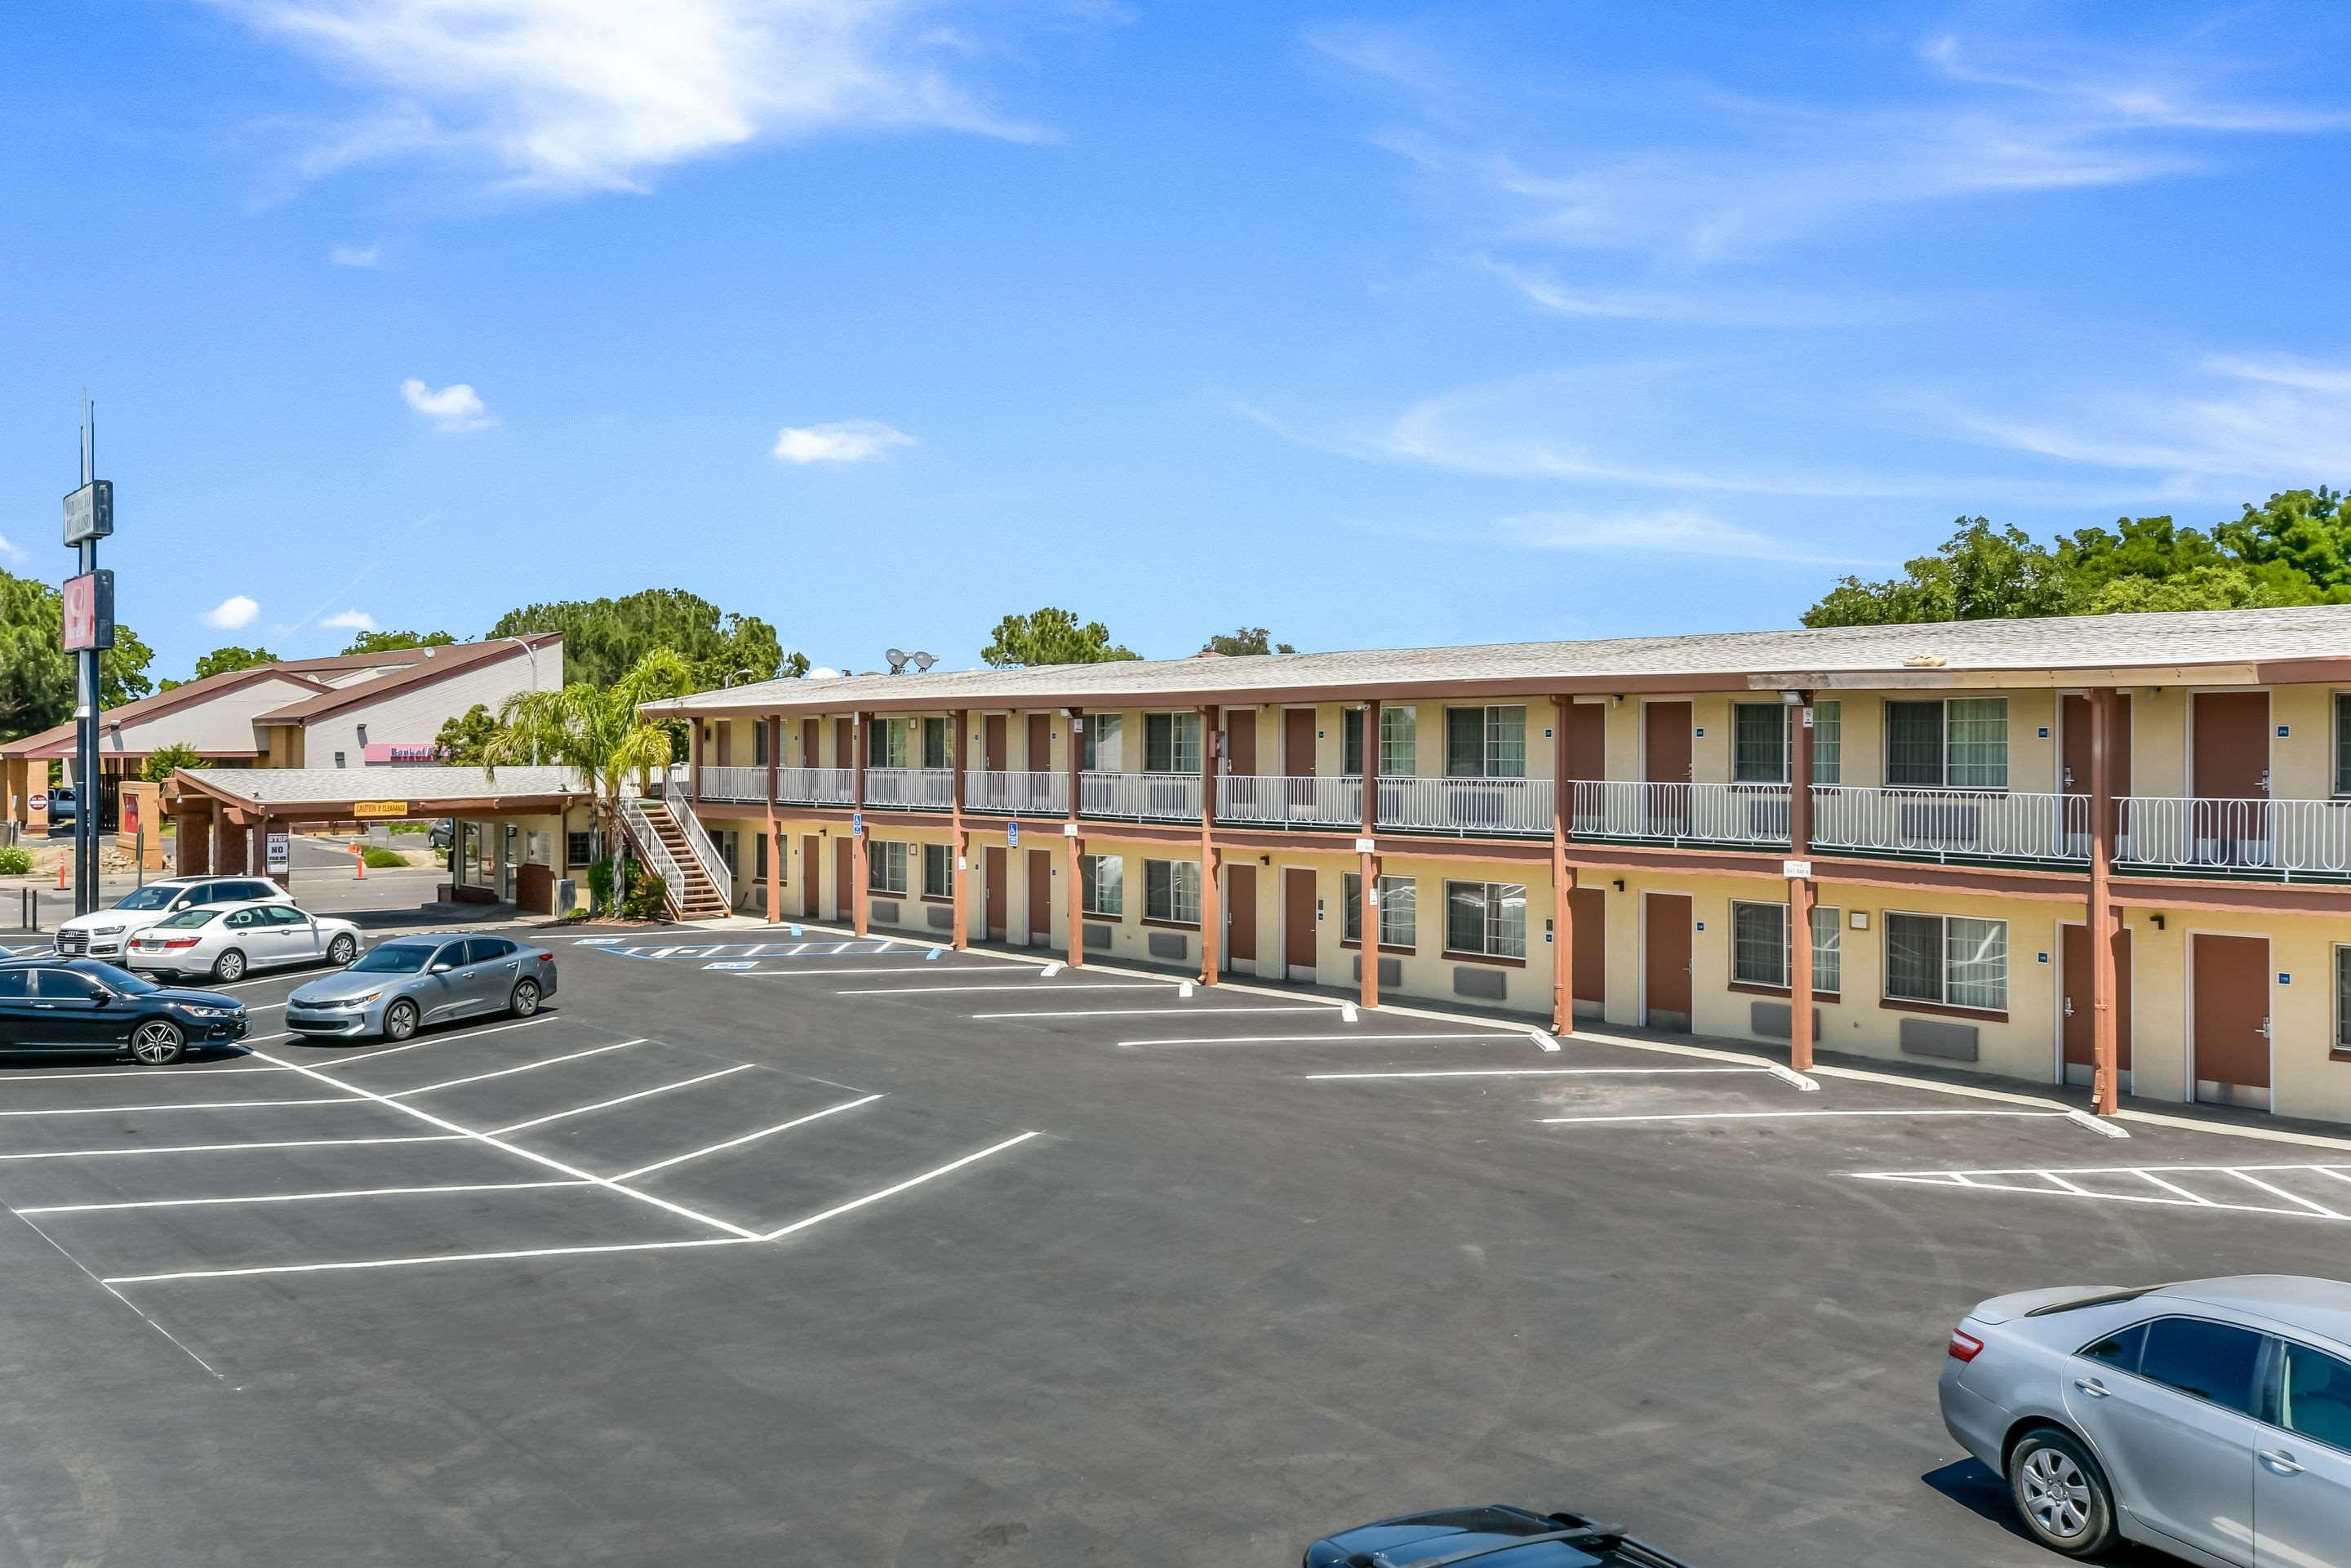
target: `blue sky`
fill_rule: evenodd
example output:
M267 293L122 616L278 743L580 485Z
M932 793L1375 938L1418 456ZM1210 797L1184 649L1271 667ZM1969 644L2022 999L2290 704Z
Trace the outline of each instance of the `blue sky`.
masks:
M861 5L808 0L74 0L10 12L0 67L0 525L12 570L61 577L57 520L81 388L99 399L102 467L118 483L120 608L174 674L225 641L331 653L353 620L475 634L514 604L676 584L766 618L820 664L871 668L892 643L970 664L999 614L1057 602L1155 656L1248 622L1307 649L1786 625L1842 571L1882 572L1978 512L2040 533L2158 511L2208 524L2276 489L2351 477L2351 370L2346 361L2351 99L2335 72L2351 21L2337 5L1289 5L1034 0Z

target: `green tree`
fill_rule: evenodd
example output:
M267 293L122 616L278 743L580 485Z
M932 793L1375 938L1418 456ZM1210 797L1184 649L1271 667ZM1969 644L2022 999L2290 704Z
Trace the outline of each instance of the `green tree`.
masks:
M1958 519L1953 536L1934 554L1907 561L1903 577L1869 583L1849 574L1801 618L1806 626L1818 627L2039 616L2065 613L2069 608L2067 576L2055 552L2039 545L2015 527L1996 528L1980 517Z
M2218 545L2243 566L2254 581L2276 592L2304 595L2288 602L2351 602L2351 508L2344 506L2342 493L2323 487L2274 493L2261 507L2247 504L2239 518L2219 524L2213 531Z
M2166 578L2134 575L2116 577L2075 602L2075 613L2098 614L2168 611L2193 611L2271 607L2302 601L2282 595L2273 586L2256 582L2241 567L2232 564L2208 564Z
M684 661L693 690L804 674L810 665L804 654L784 653L774 627L760 618L723 611L712 602L683 590L657 588L622 597L533 604L509 612L490 629L490 637L551 632L564 635L566 676L602 687L613 685L654 650L668 650Z
M1211 635L1204 644L1201 652L1233 656L1261 655L1271 653L1292 653L1298 650L1287 643L1270 645L1268 630L1262 627L1250 628L1243 627L1233 632Z
M486 774L495 780L496 768L534 761L566 766L576 771L592 807L608 860L618 850L622 786L632 774L644 783L673 760L676 750L671 725L643 719L638 709L646 703L684 695L695 685L690 664L673 650L654 648L608 685L577 678L559 689L514 693L503 702L496 716L501 728L486 742L482 762Z
M498 719L484 704L475 704L465 714L446 718L434 737L444 763L452 766L482 766L487 758L490 747L502 729Z
M1081 625L1071 612L1049 606L1025 615L1008 615L1001 619L982 655L985 664L998 668L1096 663L1138 659L1139 654L1111 642L1107 628L1097 621Z
M147 781L161 782L167 779L179 768L202 768L210 765L193 747L179 743L173 743L158 748L151 753L142 766L141 777Z
M417 647L452 646L458 640L446 631L423 632L387 630L361 632L342 651L344 655L370 654Z
M239 670L278 662L278 656L267 650L230 645L214 650L197 659L191 680L198 680ZM167 690L181 683L165 682L161 689Z
M15 738L50 727L70 717L75 703L75 657L61 651L62 596L58 588L0 570L0 739ZM148 672L154 653L129 626L117 622L115 647L100 654L99 697L101 707L116 707L152 694L156 685Z

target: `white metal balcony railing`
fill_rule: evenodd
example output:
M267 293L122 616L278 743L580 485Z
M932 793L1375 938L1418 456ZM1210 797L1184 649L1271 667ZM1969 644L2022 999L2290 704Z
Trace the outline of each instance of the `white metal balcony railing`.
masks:
M1201 815L1201 779L1197 774L1087 772L1080 774L1080 814L1083 816L1143 821L1199 821Z
M852 802L854 790L852 772L849 768L829 768L784 767L778 768L777 797L779 801L799 804L826 805L847 805Z
M1823 786L1814 787L1811 847L1874 853L2074 862L2087 861L2091 820L2091 800L2086 795Z
M1066 775L1056 772L985 770L974 769L966 772L965 809L979 813L1020 816L1065 816L1069 808Z
M1217 817L1219 821L1263 825L1360 829L1363 821L1361 778L1232 774L1217 779Z
M767 770L765 767L705 766L698 769L697 796L703 800L737 801L765 801L767 788Z
M2116 864L2188 872L2240 871L2328 875L2351 874L2351 802L2328 800L2132 798L2124 799L2116 854Z
M1553 795L1552 780L1542 779L1384 777L1376 779L1377 821L1380 828L1458 835L1480 834L1549 835L1552 828Z
M950 768L869 768L865 776L865 802L868 807L946 810L953 807L954 774Z
M1708 842L1740 845L1787 845L1790 841L1790 789L1784 785L1581 780L1573 783L1570 832L1575 838Z

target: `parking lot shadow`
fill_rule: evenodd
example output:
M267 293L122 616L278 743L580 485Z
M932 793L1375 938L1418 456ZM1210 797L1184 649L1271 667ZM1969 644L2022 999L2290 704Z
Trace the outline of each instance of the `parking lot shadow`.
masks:
M2017 1517L2005 1479L1971 1456L1926 1473L1920 1479L1929 1488L2004 1531L2008 1535L2037 1546ZM2130 1542L2099 1560L2118 1568L2179 1568L2176 1560ZM2047 1554L2051 1563L2064 1561L2053 1553Z

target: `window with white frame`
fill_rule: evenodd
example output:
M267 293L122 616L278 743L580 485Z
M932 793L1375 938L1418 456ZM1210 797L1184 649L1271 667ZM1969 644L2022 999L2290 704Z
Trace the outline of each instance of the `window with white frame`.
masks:
M1415 878L1382 876L1376 882L1379 943L1382 947L1416 948L1416 893ZM1345 941L1362 941L1362 879L1359 873L1350 873L1344 874L1344 917L1342 936Z
M1381 718L1379 772L1382 777L1412 777L1417 773L1416 710L1411 706L1383 706Z
M1198 925L1200 916L1200 870L1196 862L1145 860L1145 919L1182 925Z
M1144 715L1144 772L1197 774L1201 766L1201 716L1196 713L1156 713Z
M951 767L951 748L952 721L945 717L933 716L921 719L922 767L927 769L946 769Z
M869 845L869 892L903 894L908 891L908 844L903 841L873 841Z
M1787 904L1734 902L1731 906L1732 977L1735 983L1789 988L1791 966ZM1841 910L1815 904L1812 912L1813 988L1818 994L1835 995L1841 992Z
M1089 854L1079 857L1081 885L1081 910L1083 914L1115 918L1123 915L1123 856Z
M906 720L881 719L868 722L868 767L902 768L907 766L909 724Z
M923 847L923 893L926 898L947 900L953 898L953 851L950 845L943 843L925 843Z
M1734 703L1732 732L1732 779L1737 783L1789 783L1792 766L1792 738L1802 709L1797 706L1782 703ZM1837 785L1841 776L1841 715L1838 702L1813 704L1813 779L1816 784Z
M1447 738L1446 775L1452 778L1521 778L1525 776L1525 707L1521 706L1497 706L1479 707L1448 707L1446 711Z
M1525 885L1448 881L1446 886L1446 949L1451 953L1523 959L1525 953Z
M1889 913L1884 918L1886 957L1885 996L1890 998L1991 1011L2006 1009L2008 966L2006 923L2001 920Z
M1083 719L1081 766L1084 771L1123 772L1122 748L1123 717L1117 712L1088 713Z
M1993 790L2007 789L2008 716L2006 697L1889 702L1885 706L1886 738L1886 781L1889 787Z

